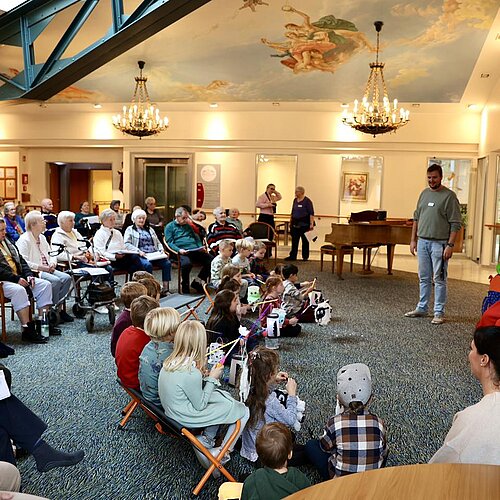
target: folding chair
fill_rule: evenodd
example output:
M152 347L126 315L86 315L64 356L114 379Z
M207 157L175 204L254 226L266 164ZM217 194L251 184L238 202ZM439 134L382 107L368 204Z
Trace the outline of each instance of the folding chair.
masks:
M201 320L196 312L196 311L200 305L204 302L206 296L202 295L184 295L177 293L160 299L160 307L171 307L177 310L181 309L185 307L187 309L180 316L186 315L183 321L187 320L191 315L197 320Z
M209 306L206 311L206 314L209 314L213 308L214 306L214 300L213 300L211 295L210 290L214 290L206 283L203 284L203 289L205 293L205 295L208 300L210 305Z
M172 264L172 267L177 267L178 273L178 292L181 293L181 278L182 280L181 271L181 265L180 254L173 250L168 244L165 239L164 237L163 240L163 244L170 255L170 259Z
M126 423L132 414L138 406L155 422L155 428L162 433L177 438L181 438L197 448L211 463L211 464L201 479L193 490L193 495L198 495L216 467L230 482L237 482L235 478L230 474L221 462L221 461L239 434L241 427L241 422L237 420L235 428L228 441L223 447L217 457L213 457L206 447L203 446L195 435L195 430L186 428L174 420L166 416L162 409L145 399L140 392L126 387L118 380L119 385L124 389L131 398L131 400L121 413L126 415L119 425L119 429L123 430Z

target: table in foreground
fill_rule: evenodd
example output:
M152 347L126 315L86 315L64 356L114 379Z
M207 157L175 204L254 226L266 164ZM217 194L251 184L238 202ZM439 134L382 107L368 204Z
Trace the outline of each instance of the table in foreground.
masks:
M423 464L392 467L360 473L328 481L318 484L289 496L286 500L324 500L328 499L341 500L347 499L406 500L500 500L500 466L488 465L456 464Z

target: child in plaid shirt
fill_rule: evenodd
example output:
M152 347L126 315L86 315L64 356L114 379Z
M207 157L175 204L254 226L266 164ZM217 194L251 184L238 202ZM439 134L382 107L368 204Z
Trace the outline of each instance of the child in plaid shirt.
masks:
M367 406L372 397L372 387L370 370L365 364L355 363L341 368L337 375L337 390L338 410L336 414L330 418L325 428L323 436L318 440L310 440L306 445L306 453L309 459L317 469L324 480L378 468L384 467L387 457L387 446L385 425L381 419L367 410Z
M219 287L221 280L221 273L224 266L231 263L231 255L233 251L233 243L229 240L220 240L218 248L219 254L211 261L211 274L210 283L211 287L216 289Z

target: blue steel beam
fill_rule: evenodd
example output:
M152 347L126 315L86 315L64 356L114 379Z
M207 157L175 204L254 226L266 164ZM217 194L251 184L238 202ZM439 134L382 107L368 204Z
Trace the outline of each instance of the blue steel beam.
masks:
M25 66L23 72L16 76L11 86L9 81L0 88L0 100L20 98L46 100L58 93L116 57L212 0L144 0L127 19L123 14L122 0L111 0L113 24L106 35L102 37L78 54L67 59L60 59L62 54L83 24L86 11L85 6L79 11L80 19L75 19L44 64L35 64L33 48L34 39L40 32L40 26L46 25L60 11L75 3L75 0L32 0L5 14L0 17L0 43L13 43L20 38L22 43ZM87 0L85 5L91 9L92 0ZM27 89L23 92L18 88L24 84ZM12 27L17 23L17 31Z
M33 87L37 85L50 70L53 66L61 57L84 24L99 2L99 0L86 0L84 4L81 8L52 52L45 63L38 72L32 83Z

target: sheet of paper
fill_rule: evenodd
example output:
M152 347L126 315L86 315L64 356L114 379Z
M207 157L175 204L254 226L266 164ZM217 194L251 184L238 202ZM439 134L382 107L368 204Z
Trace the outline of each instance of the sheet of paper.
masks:
M0 400L2 400L7 398L11 396L11 394L8 386L6 380L5 375L3 370L0 370Z
M108 275L109 273L105 269L96 267L87 267L83 268L79 268L74 270L73 273L76 274L89 274L92 276L104 275Z
M165 253L160 251L155 251L157 252L146 253L146 258L149 260L147 261L152 261L166 258L166 254Z

